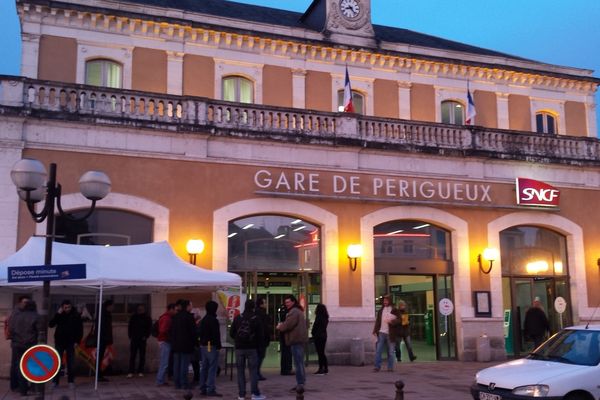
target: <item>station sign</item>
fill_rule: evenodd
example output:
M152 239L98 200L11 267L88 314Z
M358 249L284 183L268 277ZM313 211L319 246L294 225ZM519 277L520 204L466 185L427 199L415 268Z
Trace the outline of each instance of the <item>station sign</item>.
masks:
M8 283L31 282L36 281L59 280L82 279L86 279L86 264L66 264L62 265L43 265L7 267Z
M527 206L552 207L559 207L560 191L556 188L544 182L526 178L516 178L516 190L517 204Z

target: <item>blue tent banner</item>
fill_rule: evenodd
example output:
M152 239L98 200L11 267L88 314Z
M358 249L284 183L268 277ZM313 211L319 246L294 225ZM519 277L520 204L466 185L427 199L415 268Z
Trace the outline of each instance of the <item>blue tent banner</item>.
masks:
M86 264L66 264L62 265L47 265L25 266L16 266L7 268L7 281L11 283L56 280L86 279Z

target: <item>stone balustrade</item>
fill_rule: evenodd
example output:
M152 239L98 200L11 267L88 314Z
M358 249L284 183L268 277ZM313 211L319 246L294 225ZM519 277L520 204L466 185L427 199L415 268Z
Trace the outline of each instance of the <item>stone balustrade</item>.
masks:
M101 124L142 124L148 128L155 124L155 128L227 135L266 136L280 140L304 138L319 143L330 143L378 148L392 148L400 150L444 154L452 152L466 155L560 163L596 163L600 161L599 141L595 138L545 134L474 127L336 113L228 102L198 97L181 96L44 81L12 76L0 76L0 109L34 115L42 112L44 117L71 120L97 118Z

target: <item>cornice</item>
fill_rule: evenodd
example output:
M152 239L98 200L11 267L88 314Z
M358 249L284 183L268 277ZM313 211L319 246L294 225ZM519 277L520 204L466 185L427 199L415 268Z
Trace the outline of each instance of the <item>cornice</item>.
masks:
M64 8L56 7L57 2L50 2L46 5L33 2L18 2L19 14L22 20L33 23L42 23L70 29L83 29L105 33L124 35L132 35L143 38L183 42L190 45L214 46L220 48L295 59L305 59L309 61L348 64L365 68L383 68L398 72L466 80L483 80L497 84L524 85L533 87L593 93L600 82L600 78L582 77L558 73L547 73L519 68L512 68L502 65L481 63L441 57L418 55L379 49L346 48L322 41L304 41L298 38L269 36L255 32L244 31L240 32L229 31L224 28L199 26L191 21L175 20L168 22L166 18L156 21L150 16L145 20L142 15L127 15L116 10L102 9L60 3ZM24 37L28 36L29 32L23 32ZM67 10L66 5L74 7Z

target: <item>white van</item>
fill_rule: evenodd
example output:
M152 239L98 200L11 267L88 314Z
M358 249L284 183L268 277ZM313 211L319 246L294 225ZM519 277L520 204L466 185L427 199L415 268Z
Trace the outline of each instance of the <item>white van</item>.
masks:
M547 400L596 400L600 398L600 325L587 325L566 328L554 335L526 357L481 370L476 375L476 381L470 389L474 400L497 400L539 398L543 398Z

